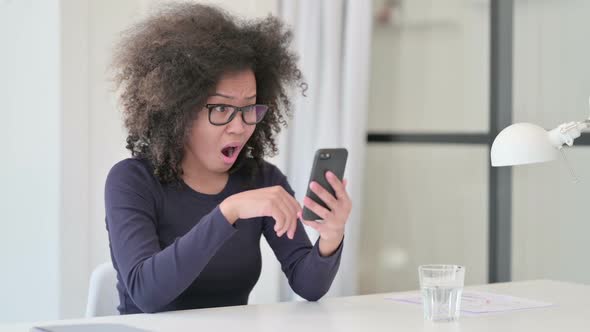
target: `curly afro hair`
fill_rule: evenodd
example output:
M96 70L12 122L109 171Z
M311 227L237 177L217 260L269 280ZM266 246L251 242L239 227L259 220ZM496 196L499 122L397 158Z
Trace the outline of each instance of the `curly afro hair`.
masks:
M202 111L207 98L213 91L222 74L231 71L249 69L254 71L257 87L257 103L267 104L270 108L263 121L258 124L253 134L230 171L234 172L239 168L245 169L250 175L254 174L265 156L271 156L277 154L276 135L286 123L285 118L291 115L291 106L287 94L290 87L300 86L304 93L305 87L301 73L297 66L297 56L289 50L292 34L280 20L271 16L258 20L244 20L236 18L216 7L190 3L177 3L168 5L123 33L122 39L115 50L112 67L121 105L123 109L124 124L128 132L126 148L136 157L146 159L152 164L155 176L163 183L179 181L183 173L181 165L191 125L198 111Z

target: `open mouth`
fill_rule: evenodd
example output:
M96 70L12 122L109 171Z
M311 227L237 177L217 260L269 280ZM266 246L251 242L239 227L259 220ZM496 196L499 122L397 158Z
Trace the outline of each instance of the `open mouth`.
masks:
M224 163L229 165L233 164L236 160L239 154L240 148L240 146L236 144L230 144L222 148L221 152L222 154L222 158Z
M237 152L237 147L233 146L229 146L222 149L222 154L227 157L230 158L234 155L235 152Z

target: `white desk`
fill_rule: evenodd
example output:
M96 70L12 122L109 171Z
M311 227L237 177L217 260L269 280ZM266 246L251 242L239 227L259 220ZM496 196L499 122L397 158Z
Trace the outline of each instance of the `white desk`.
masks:
M469 289L493 292L553 303L553 307L541 308L474 317L461 317L458 322L448 323L439 323L425 322L422 316L422 308L418 305L400 303L384 299L387 294L380 294L326 299L317 303L297 302L263 305L242 306L151 314L105 317L91 319L71 320L38 324L24 324L0 326L0 332L11 332L28 331L32 325L58 325L80 323L120 323L137 327L152 331L231 331L237 332L262 331L296 332L313 331L492 331L532 331L537 332L550 331L555 332L590 331L590 286L552 281L541 280L487 285L466 288Z

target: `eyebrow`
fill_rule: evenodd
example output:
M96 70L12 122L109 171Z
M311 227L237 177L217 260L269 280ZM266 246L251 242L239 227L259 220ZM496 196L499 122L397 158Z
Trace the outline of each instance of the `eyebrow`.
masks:
M216 92L211 95L212 96L218 96L229 99L235 99L234 97L226 95L221 93ZM255 99L256 97L256 95L252 95L254 96L247 97L246 99Z

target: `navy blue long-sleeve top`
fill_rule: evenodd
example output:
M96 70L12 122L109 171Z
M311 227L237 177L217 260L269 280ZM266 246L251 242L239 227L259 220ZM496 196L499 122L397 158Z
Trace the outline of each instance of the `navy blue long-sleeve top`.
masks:
M153 170L146 160L132 158L121 161L112 168L106 180L105 193L106 223L109 237L111 257L117 273L120 304L118 309L121 314L189 309L247 304L249 294L259 278L261 267L260 239L263 234L279 261L292 289L303 298L313 301L322 297L328 290L338 270L343 244L329 257L320 256L317 242L313 247L302 225L299 221L294 237L291 241L286 235L278 238L274 230L275 219L264 217L237 220L232 226L220 211L219 205L226 197L245 190L280 185L293 194L285 176L274 165L265 162L254 178L239 170L231 174L225 187L219 194L210 195L197 192L184 183L161 184L153 174Z

